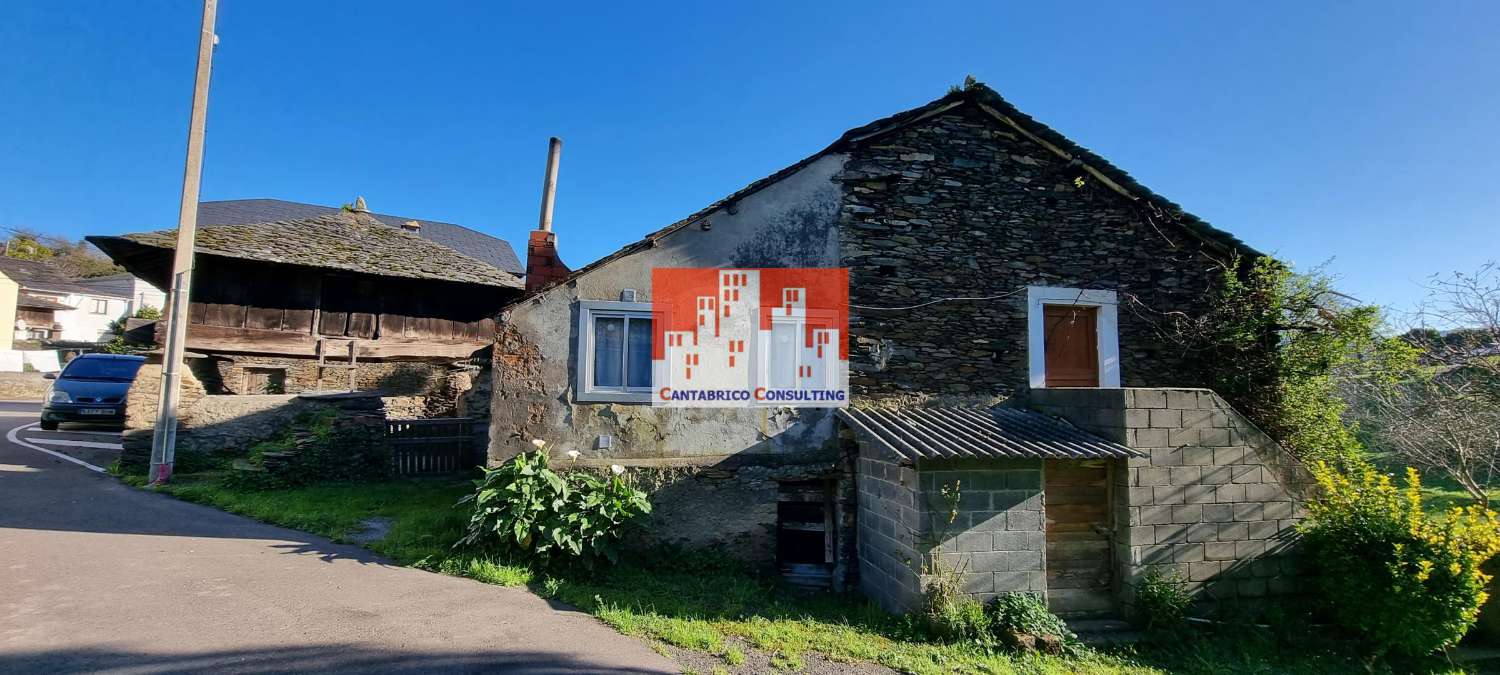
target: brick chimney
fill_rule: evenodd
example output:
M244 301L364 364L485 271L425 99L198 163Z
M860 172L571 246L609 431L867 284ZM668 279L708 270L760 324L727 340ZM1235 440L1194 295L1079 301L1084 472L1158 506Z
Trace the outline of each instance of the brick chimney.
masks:
M541 206L541 211L538 229L530 233L527 249L525 287L529 293L549 286L567 277L570 271L559 259L556 244L556 235L552 231L552 221L558 165L560 160L561 140L553 136L550 140Z

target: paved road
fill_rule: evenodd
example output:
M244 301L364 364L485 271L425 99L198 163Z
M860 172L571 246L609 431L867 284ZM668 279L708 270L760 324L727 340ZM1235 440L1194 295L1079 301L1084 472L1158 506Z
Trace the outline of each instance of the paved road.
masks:
M60 434L35 429L37 405L0 403L0 477L0 672L293 672L676 672L678 668L640 642L618 634L584 614L553 605L529 593L385 564L367 551L126 487L111 477L42 449L97 467L113 462L117 433L65 426Z

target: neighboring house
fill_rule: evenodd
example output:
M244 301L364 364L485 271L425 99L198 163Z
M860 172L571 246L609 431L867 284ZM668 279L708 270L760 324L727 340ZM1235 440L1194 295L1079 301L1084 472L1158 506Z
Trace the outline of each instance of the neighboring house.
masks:
M1169 565L1214 597L1255 597L1296 590L1292 564L1279 554L1299 512L1294 495L1305 479L1289 457L1204 386L1203 365L1158 331L1152 316L1204 313L1218 271L1255 251L1156 195L1113 166L1012 107L981 84L850 131L826 148L510 305L501 317L494 359L490 461L504 461L542 437L556 456L577 450L580 466L628 465L655 484L652 537L676 545L717 547L805 582L859 587L892 611L916 608L931 561L962 572L963 589L982 598L1013 591L1042 591L1060 613L1110 612L1131 601L1131 585L1148 565ZM675 409L650 406L651 388L585 378L595 364L645 359L618 340L592 339L596 331L628 321L650 327L653 268L847 267L849 273L851 409ZM962 496L952 512L940 493L956 484Z
M443 386L448 367L492 344L496 310L520 294L523 282L513 273L422 236L420 223L392 226L366 211L330 210L327 214L265 222L202 225L198 230L186 349L208 357L194 361L198 377L211 394L295 393L324 390L384 390L417 394ZM175 245L174 230L112 236L92 236L87 239L132 273L160 286L168 285ZM486 250L510 249L495 239ZM156 331L157 341L165 340L164 330Z
M134 311L132 296L115 283L95 284L95 280L70 278L51 263L0 257L0 272L20 286L16 301L16 315L12 322L15 339L81 344L106 342L111 338L110 327L116 320L127 317Z
M128 273L111 275L77 280L80 285L111 296L124 297L128 299L127 313L132 316L143 308L165 309L166 294L151 284Z

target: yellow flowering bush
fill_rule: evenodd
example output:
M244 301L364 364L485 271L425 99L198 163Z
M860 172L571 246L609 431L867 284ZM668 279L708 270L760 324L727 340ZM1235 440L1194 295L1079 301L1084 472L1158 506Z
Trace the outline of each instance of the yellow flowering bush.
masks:
M1416 470L1408 469L1404 487L1367 465L1337 470L1319 461L1312 472L1323 494L1308 505L1310 517L1301 527L1307 553L1317 569L1317 582L1336 621L1368 638L1381 649L1408 655L1422 655L1457 643L1474 624L1487 595L1485 588L1489 578L1480 567L1500 550L1500 520L1494 512L1480 506L1458 507L1437 518L1423 513L1420 478Z

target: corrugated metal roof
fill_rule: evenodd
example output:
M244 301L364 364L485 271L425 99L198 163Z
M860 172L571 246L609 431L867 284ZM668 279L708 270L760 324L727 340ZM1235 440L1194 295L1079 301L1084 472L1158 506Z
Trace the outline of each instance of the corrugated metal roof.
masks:
M897 410L846 408L837 413L865 440L875 442L904 460L967 458L1033 458L1066 459L1123 458L1141 455L1126 446L1106 440L1059 420L1034 411L1016 408L952 407L909 407Z

